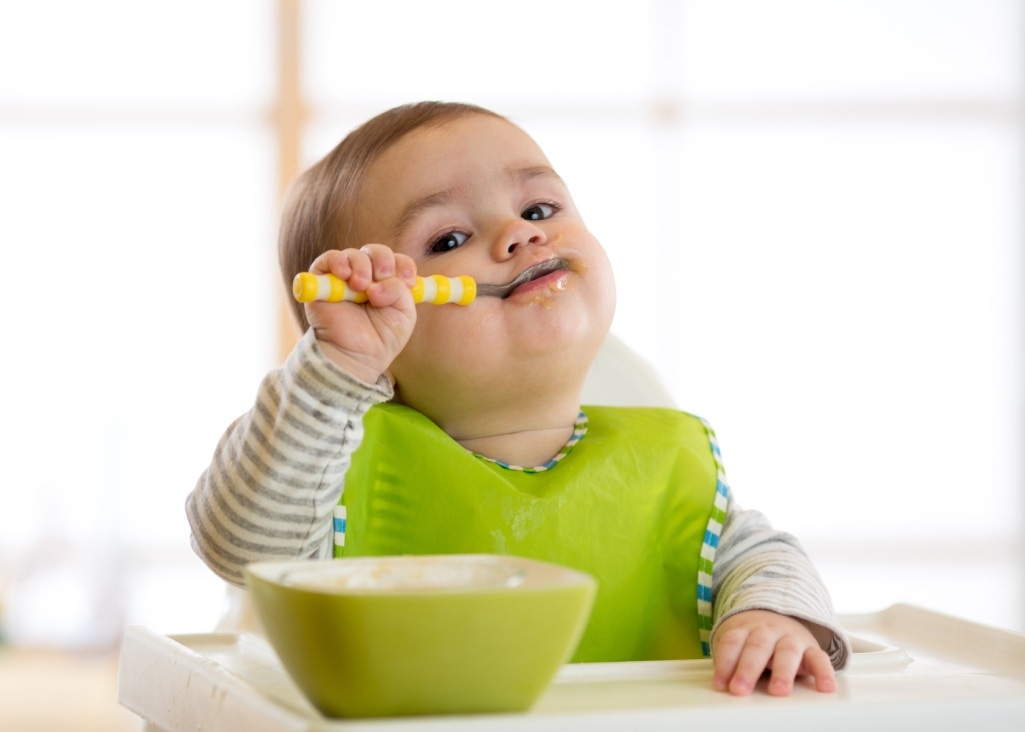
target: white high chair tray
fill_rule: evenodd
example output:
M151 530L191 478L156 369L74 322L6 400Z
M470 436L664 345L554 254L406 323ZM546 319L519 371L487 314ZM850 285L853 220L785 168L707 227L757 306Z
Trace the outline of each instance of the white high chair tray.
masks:
M119 702L150 723L149 729L265 732L348 731L399 732L539 730L557 732L580 730L680 730L704 724L730 729L789 732L804 730L944 730L1025 729L1025 635L993 628L908 605L896 605L878 613L840 616L854 643L855 656L834 694L820 694L801 681L790 698L773 698L764 692L764 681L751 697L733 697L712 690L710 660L566 665L530 712L511 714L395 718L370 720L337 720L322 717L297 690L266 641L257 635L228 633L165 636L139 626L128 628L122 643L119 677Z

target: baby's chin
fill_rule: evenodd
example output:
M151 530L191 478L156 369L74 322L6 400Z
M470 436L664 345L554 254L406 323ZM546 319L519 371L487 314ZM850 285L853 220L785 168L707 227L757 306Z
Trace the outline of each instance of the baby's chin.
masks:
M572 367L565 363L545 369L532 365L491 375L477 374L447 389L423 389L422 385L409 384L406 390L399 382L392 401L417 410L448 431L448 426L486 419L490 420L500 414L543 413L554 405L571 402L577 407L590 364L582 363Z

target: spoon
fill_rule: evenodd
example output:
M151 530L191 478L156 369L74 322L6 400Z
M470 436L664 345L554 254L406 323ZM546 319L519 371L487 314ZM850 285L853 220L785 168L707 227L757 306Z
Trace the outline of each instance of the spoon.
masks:
M424 277L418 276L411 290L415 303L448 304L470 305L478 295L505 299L520 285L555 271L568 268L568 260L560 258L552 258L526 269L508 283L500 284L476 283L472 277L465 275L454 277L435 275ZM366 292L350 289L345 282L331 274L317 275L307 272L301 272L293 279L293 295L296 300L303 303L316 301L337 302L344 301L363 303L367 301Z

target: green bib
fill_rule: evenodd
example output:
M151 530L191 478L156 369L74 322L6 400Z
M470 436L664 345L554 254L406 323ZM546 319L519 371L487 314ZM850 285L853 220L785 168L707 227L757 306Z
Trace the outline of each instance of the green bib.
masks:
M510 554L565 565L593 574L600 583L590 620L573 661L621 661L700 657L707 654L707 635L711 622L711 569L725 507L726 491L710 431L700 419L671 409L587 407L588 433L566 456L546 470L531 472L507 468L471 454L420 413L390 402L372 407L365 417L365 437L347 472L337 527L335 556L476 553Z

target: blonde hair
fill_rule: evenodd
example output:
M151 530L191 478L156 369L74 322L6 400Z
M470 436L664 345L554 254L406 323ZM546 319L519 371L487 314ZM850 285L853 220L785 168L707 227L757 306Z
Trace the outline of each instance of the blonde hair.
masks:
M489 110L470 104L435 102L422 102L393 108L369 120L351 132L328 154L301 175L292 186L283 207L278 242L279 263L287 292L291 293L291 284L296 274L309 268L310 264L324 251L359 246L364 243L356 241L356 213L364 176L371 165L382 153L406 134L425 126L437 126L461 117L478 114L504 118ZM295 315L303 331L309 327L302 304L293 302Z

